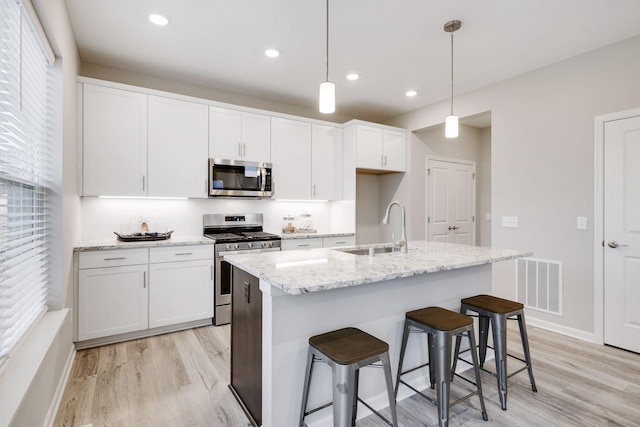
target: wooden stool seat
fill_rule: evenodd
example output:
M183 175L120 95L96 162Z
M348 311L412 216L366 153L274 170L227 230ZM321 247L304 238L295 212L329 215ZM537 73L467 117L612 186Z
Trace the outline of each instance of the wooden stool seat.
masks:
M314 336L309 339L309 344L318 350L337 364L346 365L357 363L388 351L389 347L388 344L356 328L350 327Z
M473 319L468 316L438 307L428 307L412 311L406 313L406 318L421 324L440 331L450 331L458 329L473 323Z
M493 313L500 314L506 314L524 309L524 305L521 303L504 299L489 295L478 295L460 300L462 304Z

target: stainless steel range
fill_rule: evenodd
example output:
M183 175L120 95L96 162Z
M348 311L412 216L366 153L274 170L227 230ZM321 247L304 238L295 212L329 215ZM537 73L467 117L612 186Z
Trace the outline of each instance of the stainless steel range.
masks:
M218 214L204 214L203 219L203 228L204 236L215 240L214 250L215 258L215 313L214 322L216 326L230 323L231 317L231 265L224 261L224 256L231 253L236 254L275 251L280 251L281 243L280 235L263 232L263 214L236 214L232 215Z

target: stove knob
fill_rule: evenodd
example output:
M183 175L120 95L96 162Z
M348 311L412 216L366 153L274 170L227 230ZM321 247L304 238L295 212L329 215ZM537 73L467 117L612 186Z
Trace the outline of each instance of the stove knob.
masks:
M267 242L267 245L270 249L273 245L273 243L271 242Z
M262 247L264 248L268 247L268 242L262 242Z
M230 249L230 245L228 244L225 245L226 250L229 250Z
M234 249L239 249L239 244L237 243L235 244L234 245Z
M253 247L253 243L249 242L248 244L248 248L251 249Z

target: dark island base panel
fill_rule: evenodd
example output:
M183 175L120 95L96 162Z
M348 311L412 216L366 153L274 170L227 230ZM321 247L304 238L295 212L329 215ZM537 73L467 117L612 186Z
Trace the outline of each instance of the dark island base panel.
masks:
M240 405L243 411L252 425L254 427L260 427L262 423L258 423L254 418L250 412L245 405L242 399L238 394L233 386L234 385L229 384L229 388L235 398Z
M231 383L229 387L254 427L259 427L262 423L262 293L259 287L259 279L252 275L234 266L232 272L231 331Z

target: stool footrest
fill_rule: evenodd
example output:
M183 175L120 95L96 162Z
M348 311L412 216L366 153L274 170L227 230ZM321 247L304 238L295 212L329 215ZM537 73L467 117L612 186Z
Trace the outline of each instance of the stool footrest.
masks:
M373 408L365 401L358 397L357 400L367 407L373 413L383 420L388 425L393 427L393 423L391 422L385 417L380 413Z

